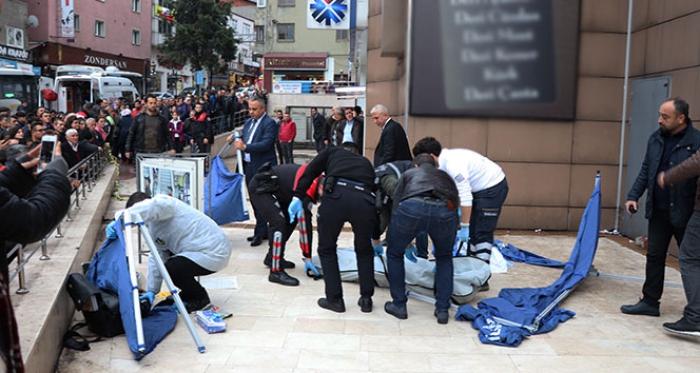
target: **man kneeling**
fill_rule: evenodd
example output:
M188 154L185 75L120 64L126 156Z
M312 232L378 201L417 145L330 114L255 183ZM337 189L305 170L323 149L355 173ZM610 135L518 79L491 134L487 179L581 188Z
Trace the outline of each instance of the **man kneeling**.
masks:
M152 198L147 193L137 192L132 195L125 205L132 215L138 214L143 222L148 226L158 251L175 286L180 289L180 296L189 313L205 308L211 302L207 292L194 277L209 275L226 268L232 252L232 245L220 227L209 217L178 199L165 195L157 195ZM148 299L152 304L155 293L159 292L163 278L153 256L157 253L151 253L149 258L147 284L147 293L141 296ZM113 223L107 227L107 234L116 236Z

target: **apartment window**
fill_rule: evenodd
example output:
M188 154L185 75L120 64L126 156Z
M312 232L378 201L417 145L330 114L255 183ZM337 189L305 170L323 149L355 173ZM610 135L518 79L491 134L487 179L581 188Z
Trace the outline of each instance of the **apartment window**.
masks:
M283 7L291 7L295 5L295 0L279 0L278 6Z
M276 38L280 41L294 41L294 24L278 24L277 26L278 34L278 38Z
M242 30L242 34L246 36L248 38L251 33L251 29L249 24L243 24ZM245 40L249 40L251 39L247 39Z
M169 35L172 34L173 30L173 23L169 21L158 19L158 33L163 34Z
M74 19L73 17L74 23L74 31L79 32L81 29L80 15L76 14L74 14Z
M348 40L348 30L336 30L336 40L339 41L344 41Z
M132 12L141 13L141 0L132 0Z
M95 30L94 35L100 37L105 37L106 34L105 23L104 21L95 19Z
M231 24L231 28L235 31L237 32L238 28L238 20L236 19L232 19Z
M265 31L264 26L256 26L254 27L255 31L255 39L256 43L265 43Z
M139 30L132 30L132 44L136 45L140 45L141 43L141 35Z

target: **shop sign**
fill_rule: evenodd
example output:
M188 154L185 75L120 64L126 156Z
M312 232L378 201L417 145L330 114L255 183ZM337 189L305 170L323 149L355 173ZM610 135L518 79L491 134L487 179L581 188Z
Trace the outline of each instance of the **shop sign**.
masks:
M5 45L0 45L0 58L12 58L16 60L29 61L29 52L25 50Z

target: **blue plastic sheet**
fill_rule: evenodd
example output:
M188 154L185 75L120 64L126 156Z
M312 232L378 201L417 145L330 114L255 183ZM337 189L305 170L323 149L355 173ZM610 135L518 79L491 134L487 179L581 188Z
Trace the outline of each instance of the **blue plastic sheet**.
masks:
M205 214L212 218L217 224L221 225L229 223L249 220L249 215L243 206L247 202L243 200L241 187L244 188L244 175L229 171L227 167L218 155L212 161L210 173L205 182Z

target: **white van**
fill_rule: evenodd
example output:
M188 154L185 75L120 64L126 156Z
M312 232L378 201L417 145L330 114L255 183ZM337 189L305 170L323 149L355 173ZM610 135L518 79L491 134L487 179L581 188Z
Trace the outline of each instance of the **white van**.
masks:
M111 103L120 97L124 98L126 102L133 103L138 93L132 81L126 78L117 77L103 76L99 73L94 73L87 75L85 74L57 76L55 80L55 90L58 95L57 106L56 110L63 112L76 112L80 110L83 104L88 102L95 103L99 103L101 99L106 99Z

